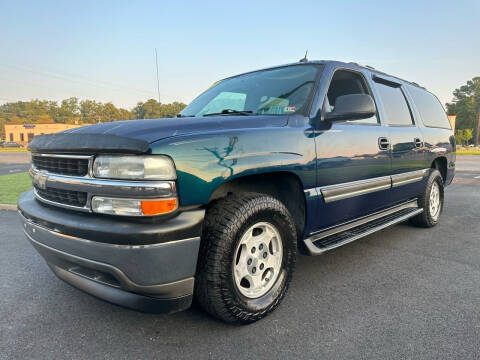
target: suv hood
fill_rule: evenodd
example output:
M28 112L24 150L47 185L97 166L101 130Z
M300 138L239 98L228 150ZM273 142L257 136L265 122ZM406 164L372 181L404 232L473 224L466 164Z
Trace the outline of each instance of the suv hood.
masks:
M67 130L62 133L79 134L99 134L112 135L131 138L146 141L150 143L169 137L176 136L199 133L204 133L216 131L250 128L279 127L287 125L288 119L288 115L284 116L220 116L189 118L170 118L120 121L98 124Z

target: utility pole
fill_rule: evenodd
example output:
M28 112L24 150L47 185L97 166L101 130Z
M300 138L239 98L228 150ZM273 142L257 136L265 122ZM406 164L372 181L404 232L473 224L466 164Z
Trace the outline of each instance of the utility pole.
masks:
M157 47L156 49L155 47L155 54L156 68L157 84L158 100L159 104L161 103L160 98L159 80L158 63Z

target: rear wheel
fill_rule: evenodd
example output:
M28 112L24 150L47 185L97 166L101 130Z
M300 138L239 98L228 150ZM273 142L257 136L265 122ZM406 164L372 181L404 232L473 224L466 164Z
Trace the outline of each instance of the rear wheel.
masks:
M444 197L444 185L442 176L438 170L432 169L428 179L424 194L418 200L419 207L423 208L424 211L411 219L411 223L420 227L434 227L438 222L443 209Z
M250 193L229 196L216 202L207 211L199 256L195 296L199 304L209 313L225 321L235 323L249 323L261 319L276 308L285 295L295 266L296 246L296 232L294 223L288 211L280 201L267 195Z

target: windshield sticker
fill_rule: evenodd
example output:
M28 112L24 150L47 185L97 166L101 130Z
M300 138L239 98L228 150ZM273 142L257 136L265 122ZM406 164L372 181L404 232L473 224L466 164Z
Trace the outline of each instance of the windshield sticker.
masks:
M294 106L287 106L284 108L284 112L294 112L296 111L296 107Z

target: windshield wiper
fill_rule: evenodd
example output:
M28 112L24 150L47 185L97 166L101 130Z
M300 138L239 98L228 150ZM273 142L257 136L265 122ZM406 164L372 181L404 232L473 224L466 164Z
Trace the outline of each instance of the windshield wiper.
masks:
M214 113L208 113L203 115L204 117L206 116L210 116L229 115L238 115L249 116L253 115L253 111L249 110L242 111L240 110L228 109L224 109L220 112Z
M178 118L191 117L195 117L195 115L189 115L177 114L176 118L177 117Z

